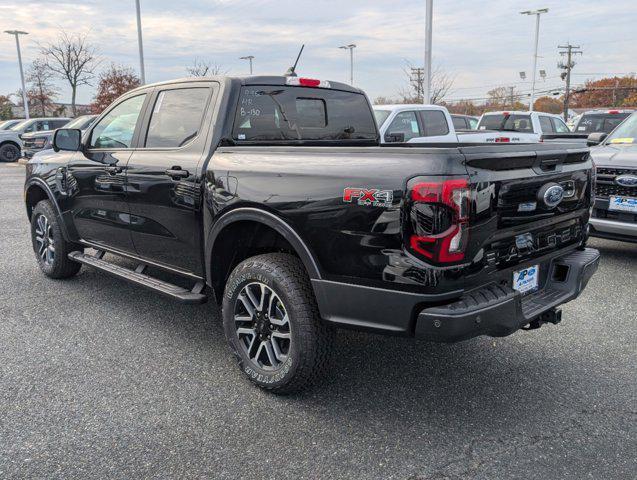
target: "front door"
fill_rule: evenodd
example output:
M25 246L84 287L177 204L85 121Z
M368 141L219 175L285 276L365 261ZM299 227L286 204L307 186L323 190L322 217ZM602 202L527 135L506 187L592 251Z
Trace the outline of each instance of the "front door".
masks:
M138 146L129 161L127 169L127 189L131 218L131 230L134 245L139 256L152 262L194 275L203 276L204 271L202 259L201 166L204 152L208 151L206 139L211 121L212 110L209 106L214 93L213 82L196 82L157 88L148 108Z
M111 108L106 114L102 116L88 134L84 150L75 154L68 164L66 184L70 186L67 204L70 209L75 236L82 240L111 249L129 253L135 253L130 232L130 214L126 200L125 181L126 169L134 147L144 106L148 94L142 93L123 100Z

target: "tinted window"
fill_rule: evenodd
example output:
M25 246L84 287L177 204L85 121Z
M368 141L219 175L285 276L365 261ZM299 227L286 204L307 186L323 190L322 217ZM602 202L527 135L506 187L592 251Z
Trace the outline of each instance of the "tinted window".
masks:
M512 115L494 114L492 115L486 115L481 118L478 129L483 130L489 130L512 131L534 133L529 115L518 115L514 114Z
M466 122L464 117L462 117L452 116L452 122L455 130L456 129L466 129L467 127Z
M540 125L541 127L542 133L553 133L554 131L553 125L551 122L551 118L546 116L539 116Z
M49 121L49 128L47 129L55 129L60 128L64 126L68 123L68 119L63 119L59 120L55 120Z
M631 114L628 113L620 113L616 114L584 114L577 125L576 132L579 133L591 133L600 132L609 133L616 127L626 118Z
M298 114L299 122L299 126L306 128L324 128L327 124L327 114L325 101L321 99L303 98L296 98L296 110Z
M186 89L167 90L159 93L155 102L149 125L145 146L151 148L170 148L181 147L197 136L201 125L209 94L209 88L188 88Z
M447 135L449 132L446 116L442 111L420 111L424 126L424 136L438 136Z
M407 141L413 138L421 137L417 118L415 112L411 111L398 113L395 117L386 131L386 134L391 134L400 133L404 134L404 140Z
M147 95L143 94L128 99L120 103L107 113L96 125L92 131L90 146L94 148L107 148L111 149L130 148L138 118L146 96Z
M555 132L560 133L570 133L570 130L566 124L561 120L557 118L553 117L551 119Z
M377 136L375 121L365 96L357 93L315 88L271 86L242 87L236 113L233 134L233 138L238 141L257 141L280 142L299 140L321 141L340 140L376 140Z

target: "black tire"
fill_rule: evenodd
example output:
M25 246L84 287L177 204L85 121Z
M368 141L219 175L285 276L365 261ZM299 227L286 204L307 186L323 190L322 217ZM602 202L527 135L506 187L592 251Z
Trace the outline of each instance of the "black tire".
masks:
M278 394L288 394L305 390L321 379L329 370L333 340L333 329L322 322L308 276L301 261L294 256L282 253L274 253L252 257L239 264L232 272L225 288L222 310L224 330L229 345L237 359L239 367L250 380L260 387ZM276 304L272 310L270 306L264 306L259 320L256 313L250 317L255 321L235 320L249 315L240 296L246 299L247 288L258 293L260 288L264 299ZM270 342L270 348L263 348L266 352L264 363L268 363L271 353L275 353L277 359L284 358L276 368L259 363L258 352L256 361L249 355L252 338L261 343ZM250 326L256 334L241 337L237 330L240 325ZM271 324L260 329L261 321L267 322L268 312L276 312L270 316ZM276 315L284 318L275 321L282 322L287 318L287 324L279 326L274 324ZM289 343L277 337L290 334ZM280 345L273 350L274 343ZM268 330L273 338L267 337ZM267 290L274 292L268 295ZM257 350L262 349L259 343ZM280 329L284 332L274 332Z
M31 220L31 234L33 247L39 267L46 276L56 279L62 279L71 277L77 274L81 268L81 264L70 260L67 255L72 251L83 251L82 246L65 240L53 206L48 200L42 200L37 204L32 213ZM53 251L49 248L53 246Z
M19 160L21 153L19 147L12 143L6 143L0 146L0 162L15 162Z

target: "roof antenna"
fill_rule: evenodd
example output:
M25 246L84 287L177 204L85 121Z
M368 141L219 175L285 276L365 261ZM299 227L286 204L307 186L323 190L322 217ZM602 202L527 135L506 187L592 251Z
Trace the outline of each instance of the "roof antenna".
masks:
M303 44L299 52L295 62L293 66L290 67L287 71L284 76L289 77L297 77L297 75L295 71L296 68L302 53L305 45Z

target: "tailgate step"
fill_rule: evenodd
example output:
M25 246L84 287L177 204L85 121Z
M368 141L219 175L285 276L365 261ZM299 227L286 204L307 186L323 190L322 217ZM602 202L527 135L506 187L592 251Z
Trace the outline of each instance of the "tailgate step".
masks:
M103 259L104 252L98 251L97 255L91 255L78 251L73 251L68 254L69 259L97 269L140 286L144 287L174 299L182 303L195 304L205 303L208 297L203 292L203 283L199 282L190 290L155 278L143 273L145 269L145 265L141 264L134 270L114 264Z

